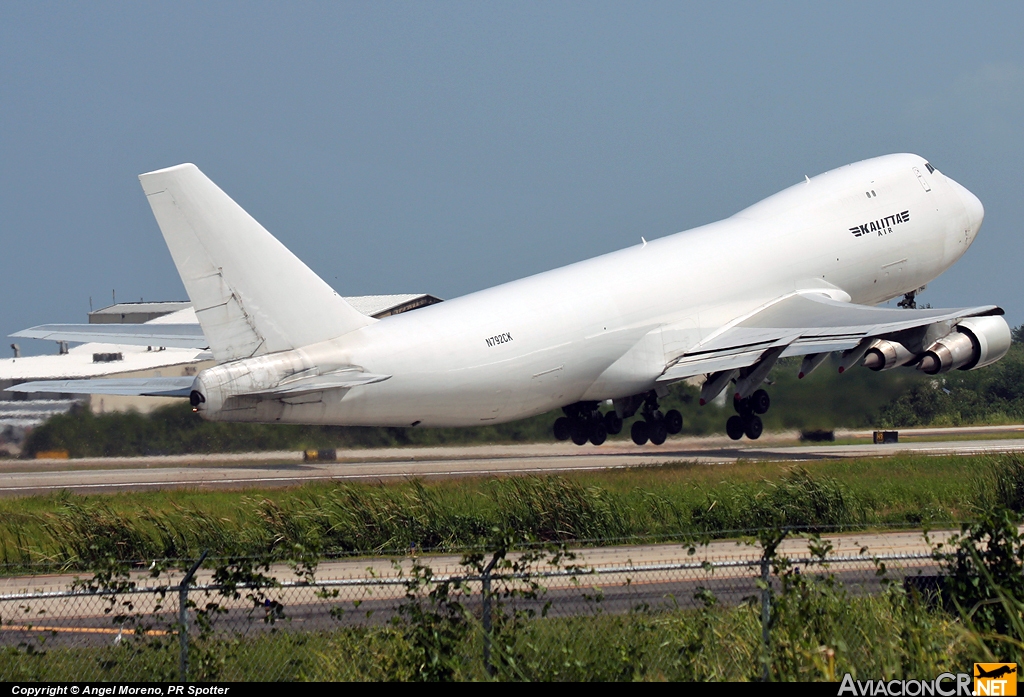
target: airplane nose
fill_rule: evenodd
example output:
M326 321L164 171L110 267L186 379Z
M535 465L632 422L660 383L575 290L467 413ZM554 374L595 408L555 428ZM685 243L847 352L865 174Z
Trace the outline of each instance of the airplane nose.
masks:
M972 193L964 187L955 181L947 177L947 180L960 199L964 206L972 233L972 236L977 234L982 224L984 217L984 207L980 200Z

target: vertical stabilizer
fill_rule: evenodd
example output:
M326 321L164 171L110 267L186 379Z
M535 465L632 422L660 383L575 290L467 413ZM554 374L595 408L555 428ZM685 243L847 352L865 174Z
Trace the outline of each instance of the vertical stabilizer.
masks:
M338 337L376 321L358 312L191 163L139 175L141 183L216 360L223 361L297 348Z

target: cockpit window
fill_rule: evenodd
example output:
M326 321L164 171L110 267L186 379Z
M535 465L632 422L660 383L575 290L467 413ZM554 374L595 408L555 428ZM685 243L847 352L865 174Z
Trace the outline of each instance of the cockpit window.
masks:
M925 165L927 169L930 174L935 172L935 168L929 163L926 162Z

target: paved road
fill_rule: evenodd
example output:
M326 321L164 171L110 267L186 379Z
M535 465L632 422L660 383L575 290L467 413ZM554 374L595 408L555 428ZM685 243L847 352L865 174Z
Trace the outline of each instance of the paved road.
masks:
M565 443L359 450L338 450L338 462L303 462L300 452L66 460L0 460L0 496L15 496L66 489L86 493L194 487L240 488L289 486L312 481L343 480L378 481L413 477L429 478L596 470L648 466L679 460L721 465L742 459L792 461L885 456L903 452L930 455L1024 452L1024 438L1011 437L1024 426L959 429L923 429L919 432L901 431L904 442L888 445L861 444L843 445L830 444L794 445L793 434L768 434L757 442L744 441L734 442L722 437L672 439L660 446L615 442L596 447ZM972 438L967 440L927 440L957 436ZM1001 435L1005 437L985 440L984 435ZM859 431L836 434L858 437Z

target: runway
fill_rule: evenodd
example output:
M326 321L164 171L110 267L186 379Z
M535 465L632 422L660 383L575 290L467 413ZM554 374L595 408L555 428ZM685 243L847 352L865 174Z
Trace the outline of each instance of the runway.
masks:
M614 469L651 466L678 461L722 465L742 460L806 461L887 456L902 453L922 455L969 455L1024 452L1024 425L959 429L926 429L900 432L903 442L896 444L794 444L794 434L766 434L760 441L731 441L724 437L671 439L661 446L647 445L639 447L630 442L614 441L598 447L559 443L338 450L336 462L304 462L301 452L285 452L60 460L0 460L0 496L17 496L65 490L87 493L183 488L225 488L234 489L283 487L318 481L385 481L395 479L509 475ZM839 432L838 438L862 438L866 432ZM964 440L934 440L953 437L968 438Z

